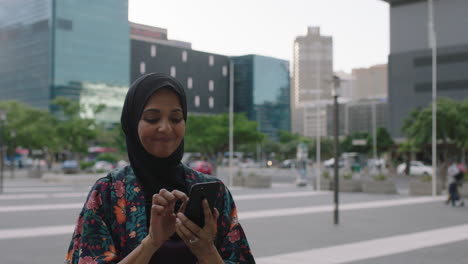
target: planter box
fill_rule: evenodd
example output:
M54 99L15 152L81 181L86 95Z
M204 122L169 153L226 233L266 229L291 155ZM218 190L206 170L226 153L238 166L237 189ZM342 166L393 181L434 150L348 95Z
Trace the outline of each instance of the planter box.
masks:
M422 182L422 181L418 179L410 181L409 190L410 195L421 196L428 196L432 195L432 182ZM437 184L436 189L436 193L437 195L441 194L442 188L441 184Z
M397 192L396 186L394 182L389 180L381 181L367 180L362 183L362 188L363 192L368 193L390 194L396 194Z
M254 188L269 188L273 185L272 184L271 176L256 175L252 175L244 176L235 175L234 177L233 175L233 186L243 187Z
M460 196L464 198L468 198L468 182L466 182L460 187L459 188L459 192Z
M362 192L362 182L361 180L351 179L348 180L344 179L340 179L339 182L339 192ZM332 181L331 190L334 190L334 184Z
M43 174L41 170L35 169L30 169L32 170L28 170L27 174L29 178L41 178Z
M331 186L333 183L332 181L328 179L323 179L323 177L320 181L320 190L331 190L334 188ZM317 188L317 184L315 180L314 179L313 185L316 190Z
M244 185L244 177L242 176L234 175L233 178L233 186L243 187Z
M271 176L257 175L250 175L246 176L243 176L243 179L244 187L255 188L271 188L272 183L271 185L272 179L271 181Z

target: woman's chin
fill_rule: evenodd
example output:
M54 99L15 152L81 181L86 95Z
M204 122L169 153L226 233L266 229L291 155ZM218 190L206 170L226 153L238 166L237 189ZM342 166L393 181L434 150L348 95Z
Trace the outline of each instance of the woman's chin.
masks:
M164 152L154 152L151 154L157 158L166 158L170 156L171 154L172 153Z

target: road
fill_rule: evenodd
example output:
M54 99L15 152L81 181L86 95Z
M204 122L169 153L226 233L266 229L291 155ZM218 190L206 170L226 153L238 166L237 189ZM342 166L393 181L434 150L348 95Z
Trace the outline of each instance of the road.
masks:
M333 194L329 192L317 192L308 187L299 188L287 183L279 183L268 189L245 189L234 186L231 190L238 206L239 219L245 230L257 263L383 263L468 263L468 208L453 208L445 205L442 197L412 197L404 195L372 195L360 193L340 193L340 223L337 227L333 223ZM90 186L87 184L45 183L38 179L24 179L6 180L4 194L0 195L0 263L16 264L35 263L62 263L68 246L76 219Z

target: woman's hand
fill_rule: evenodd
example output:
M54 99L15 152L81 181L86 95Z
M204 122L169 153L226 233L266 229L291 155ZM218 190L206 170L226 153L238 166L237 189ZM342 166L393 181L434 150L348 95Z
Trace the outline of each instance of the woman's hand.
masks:
M219 216L219 211L215 208L212 213L205 198L202 202L203 211L204 211L205 224L203 228L201 228L186 217L180 210L177 216L175 229L177 233L183 240L200 262L201 263L218 263L210 260L221 259L213 242L216 236L217 230L217 220Z
M186 194L180 191L176 190L170 192L165 189L161 189L159 193L153 196L151 211L151 215L149 231L149 240L153 246L158 248L175 233L175 228L176 216L174 210L175 205L178 200L181 200L183 203L178 212L184 211L187 203L188 198Z

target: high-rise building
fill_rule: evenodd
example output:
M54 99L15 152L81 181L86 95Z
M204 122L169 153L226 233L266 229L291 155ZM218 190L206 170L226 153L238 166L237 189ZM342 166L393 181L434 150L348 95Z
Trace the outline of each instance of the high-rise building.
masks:
M352 100L358 100L376 98L387 98L388 94L387 64L383 64L381 65L377 65L367 68L363 68L353 69L352 72L353 77L355 80L355 87L353 95L351 97Z
M290 85L289 62L284 60L257 55L244 55L246 56L233 57L232 59L234 66L234 112L246 112L248 118L258 122L259 130L267 135L273 140L278 140L278 130L290 131L291 122L290 113Z
M302 135L312 137L318 135L323 136L327 135L327 127L326 104L331 102L331 88L333 84L333 48L332 37L328 36L321 36L319 27L309 27L307 30L307 35L297 37L294 43L293 85L291 92L292 126L292 131Z
M130 74L132 82L144 74L152 72L161 72L169 74L178 80L186 88L187 102L189 113L194 114L212 114L228 112L229 80L229 57L222 55L215 54L193 50L190 43L167 39L167 30L165 29L132 23L131 28L131 61Z
M404 119L412 109L427 107L432 101L432 60L428 37L428 0L383 0L390 4L390 50L388 71L389 85L389 98L390 132L393 136L398 137L402 135L401 128ZM467 32L468 24L467 14L468 6L468 0L445 0L443 1L433 1L434 11L434 23L437 40L437 96L460 100L468 97L468 36Z
M340 88L339 86L340 92L340 100L344 101L348 101L353 100L353 97L356 92L356 81L355 77L351 74L343 71L339 71L334 73L335 76L339 78L340 82Z
M130 36L132 40L138 40L148 42L161 44L165 45L178 47L186 49L191 49L191 43L177 40L168 40L168 31L167 29L151 26L130 22Z
M115 111L120 108L129 84L130 44L129 40L128 5L127 0L75 1L40 0L0 0L0 99L5 100L18 100L43 109L51 109L51 100L58 96L63 96L78 100L83 104L102 103L107 105L106 110L95 118L110 122L118 121L120 113Z

